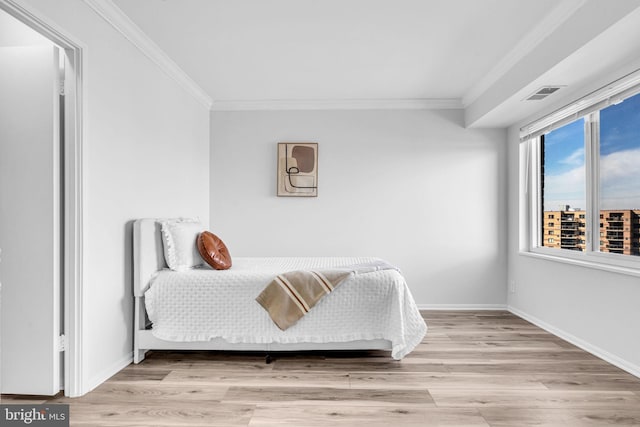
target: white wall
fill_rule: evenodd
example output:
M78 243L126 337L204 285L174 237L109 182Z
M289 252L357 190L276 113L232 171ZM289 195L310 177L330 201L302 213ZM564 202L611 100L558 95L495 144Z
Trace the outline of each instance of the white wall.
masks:
M23 0L31 7L85 45L87 61L84 76L86 80L86 131L84 141L84 272L83 293L85 313L83 321L84 348L83 352L85 391L94 387L128 363L132 356L132 321L131 220L142 217L199 216L206 221L209 215L209 112L83 2L75 0Z
M0 47L23 46L29 46L40 45L49 46L53 43L34 30L27 26L4 11L0 11Z
M506 132L498 130L464 129L462 110L400 111L325 111L213 112L211 118L211 227L228 245L232 256L378 256L398 265L405 274L417 303L423 305L498 305L506 303L506 182ZM283 141L319 142L319 196L315 198L296 198L276 197L276 144Z
M509 307L517 313L640 377L640 308L640 279L637 277L544 259L521 255L520 248L526 248L526 233L524 227L526 205L522 188L523 183L524 163L520 154L518 129L530 121L571 102L588 93L640 67L640 60L634 63L616 66L616 71L600 77L588 86L578 89L573 87L571 94L538 114L511 127L508 133L508 183L509 216L508 267L509 282L515 282L515 292L507 294Z

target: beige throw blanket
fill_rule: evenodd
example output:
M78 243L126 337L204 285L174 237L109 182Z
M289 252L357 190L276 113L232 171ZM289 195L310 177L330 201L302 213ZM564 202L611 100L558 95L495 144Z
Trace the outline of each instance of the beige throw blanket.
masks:
M276 325L283 331L292 326L307 313L326 295L330 293L338 286L354 275L368 273L380 270L397 268L383 261L342 267L330 269L294 271L280 274L273 279L258 296L256 300L269 314Z

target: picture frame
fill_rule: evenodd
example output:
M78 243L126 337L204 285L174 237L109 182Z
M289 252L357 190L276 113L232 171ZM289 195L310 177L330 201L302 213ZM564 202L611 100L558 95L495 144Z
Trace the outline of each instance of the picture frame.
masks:
M317 197L318 193L318 144L309 142L282 142L277 144L277 196L282 197Z

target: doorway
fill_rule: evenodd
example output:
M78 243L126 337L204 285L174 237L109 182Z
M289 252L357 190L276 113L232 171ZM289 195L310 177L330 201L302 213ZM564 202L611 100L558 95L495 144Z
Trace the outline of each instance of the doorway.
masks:
M9 27L14 28L12 47L0 45L1 79L3 98L0 102L0 229L0 282L2 317L0 344L0 386L3 393L52 395L63 389L66 396L79 396L84 394L82 376L82 117L82 48L44 17L38 16L13 0L0 0L0 38L10 39Z
M55 87L59 86L60 49L48 40L4 12L0 12L0 91L3 95L0 101L0 245L3 261L0 265L0 281L2 285L0 349L1 389L2 393L53 395L61 389L61 357L54 338L61 335L62 230L61 201L62 176L61 159L61 104Z

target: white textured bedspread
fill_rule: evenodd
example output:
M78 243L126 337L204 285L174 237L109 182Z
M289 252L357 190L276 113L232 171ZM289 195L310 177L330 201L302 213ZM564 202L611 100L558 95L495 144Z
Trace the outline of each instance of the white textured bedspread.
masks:
M170 341L207 341L213 338L222 338L231 343L319 343L377 339L386 339L392 343L392 357L399 360L409 353L424 337L427 327L417 308L403 276L397 270L382 270L354 276L320 301L303 319L285 331L281 331L255 299L276 275L287 271L328 268L375 261L375 258L342 257L338 258L234 258L232 268L228 270L197 269L180 272L164 270L157 274L145 294L145 302L148 315L153 324L152 334L157 338Z

